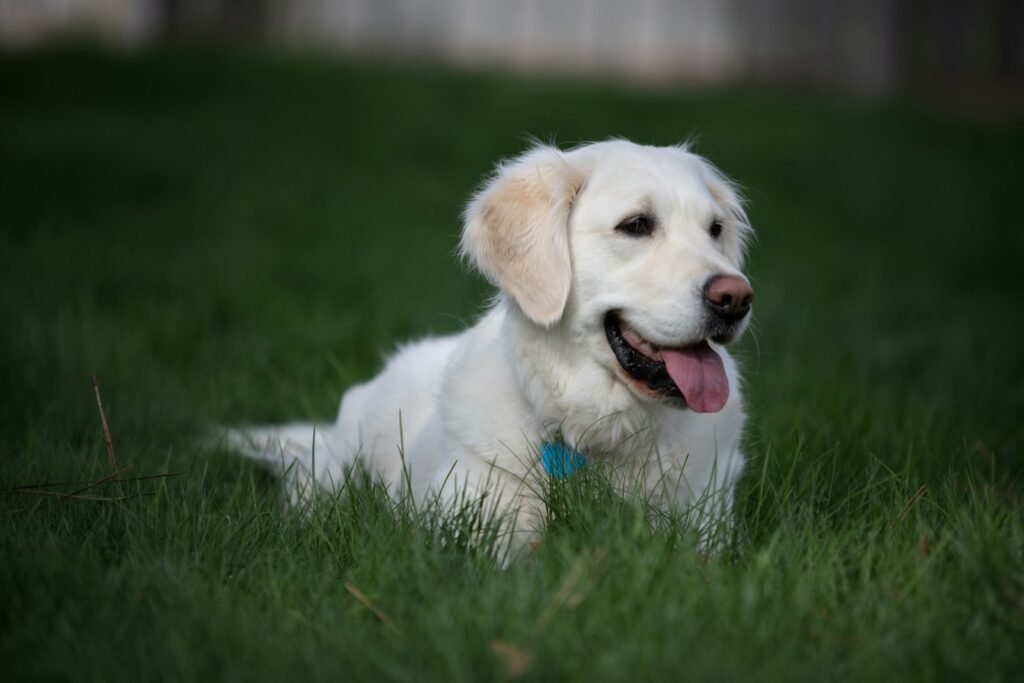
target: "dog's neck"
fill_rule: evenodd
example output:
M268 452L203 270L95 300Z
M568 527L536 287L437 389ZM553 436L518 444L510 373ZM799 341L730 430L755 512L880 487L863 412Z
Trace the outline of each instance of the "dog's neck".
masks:
M626 440L650 428L650 410L614 374L594 357L594 339L573 331L571 323L564 319L547 330L530 321L512 302L500 301L496 308L503 317L501 338L506 356L524 398L534 412L536 421L547 432L538 436L543 439L559 432L567 444L584 449L615 450ZM603 337L595 343L603 343Z

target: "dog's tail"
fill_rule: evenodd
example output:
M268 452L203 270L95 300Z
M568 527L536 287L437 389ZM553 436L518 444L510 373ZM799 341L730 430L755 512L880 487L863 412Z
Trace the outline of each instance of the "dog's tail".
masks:
M285 425L266 427L246 427L222 429L216 431L213 438L215 444L255 461L286 481L291 498L296 501L311 493L318 487L330 487L332 482L322 481L327 463L333 458L330 434L333 427L308 423L292 423Z

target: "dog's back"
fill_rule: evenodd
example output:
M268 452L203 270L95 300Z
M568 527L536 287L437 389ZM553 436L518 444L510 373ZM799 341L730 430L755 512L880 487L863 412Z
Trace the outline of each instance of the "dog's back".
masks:
M431 420L437 420L438 403L444 370L461 335L425 339L405 345L390 357L384 369L370 381L349 388L344 394L336 422L327 424L295 423L271 427L245 427L228 430L225 435L226 446L286 477L293 500L300 498L316 486L330 490L344 482L345 470L358 460L396 494L404 488L404 474L412 464L404 456L410 445L418 441Z

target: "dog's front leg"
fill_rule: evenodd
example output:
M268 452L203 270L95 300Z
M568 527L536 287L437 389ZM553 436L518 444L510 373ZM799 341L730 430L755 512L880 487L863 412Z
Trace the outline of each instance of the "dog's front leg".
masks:
M535 484L526 477L503 469L498 463L485 463L473 458L468 458L462 463L457 462L447 472L438 474L433 487L442 506L442 512L456 525L474 530L472 542L489 544L497 561L503 567L533 550L539 541L546 515L546 508Z

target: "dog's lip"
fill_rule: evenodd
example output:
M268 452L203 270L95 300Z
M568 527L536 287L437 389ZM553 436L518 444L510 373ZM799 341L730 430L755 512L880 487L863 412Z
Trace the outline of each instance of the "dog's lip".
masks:
M621 319L618 321L620 333L627 343L634 349L646 357L657 362L663 362L663 356L660 346L643 338L629 323Z
M677 344L658 344L644 337L627 321L618 312L612 312L613 319L617 322L622 336L631 347L646 357L657 362L664 362L662 349L673 349L680 350L695 347L712 340L708 338L702 338Z
M670 347L655 344L645 339L624 319L619 311L612 310L605 314L604 323L607 339L619 365L625 373L639 384L648 393L652 393L660 397L685 401L681 392L669 375L661 350L665 348L683 348L706 343L706 339L678 347Z

